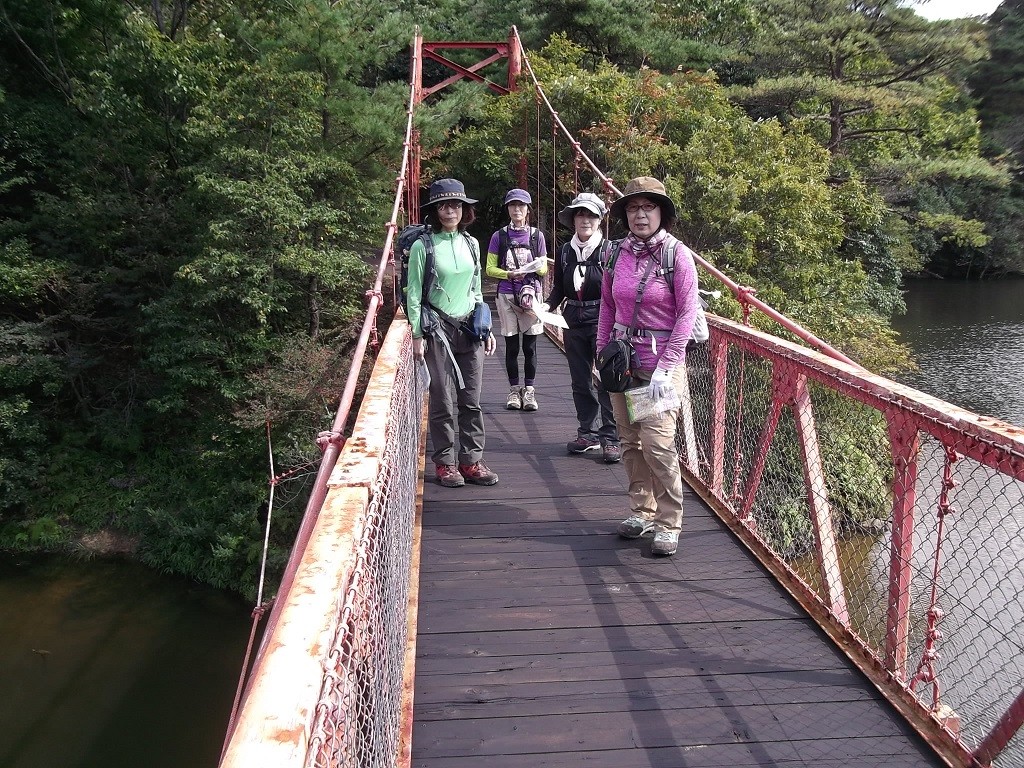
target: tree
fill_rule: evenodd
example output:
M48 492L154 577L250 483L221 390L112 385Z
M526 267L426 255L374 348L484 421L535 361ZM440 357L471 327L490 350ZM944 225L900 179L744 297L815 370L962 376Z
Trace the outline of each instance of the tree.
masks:
M834 0L805 3L794 0L759 0L760 32L752 48L751 70L756 76L755 84L731 88L731 95L754 117L776 117L790 130L814 136L831 154L833 180L861 177L883 196L904 223L890 222L883 228L890 233L905 232L912 247L890 251L893 266L902 271L917 269L939 251L972 252L985 246L984 212L970 206L970 191L980 186L993 192L1006 186L1005 173L980 159L977 119L958 82L965 65L984 56L982 26L975 22L927 22L895 0L862 0L852 3ZM875 240L870 247L877 257L885 251L885 240Z
M989 58L977 64L970 80L972 89L978 101L978 109L986 134L995 142L1013 153L1019 166L1024 156L1024 136L1019 128L1024 115L1024 0L1004 0L988 20Z
M879 304L879 296L897 289L883 285L843 250L843 243L855 233L878 227L885 214L882 201L855 178L837 184L831 179L831 156L809 136L785 131L778 120L754 121L733 104L712 75L689 72L665 76L648 69L630 75L606 62L589 71L581 66L588 52L564 38L556 38L541 54L530 59L558 113L596 164L620 182L644 173L662 178L678 203L682 238L739 282L755 286L763 299L877 368L901 359ZM510 174L521 148L506 139L533 120L534 94L526 92L480 102L472 127L465 128L439 159L446 169L472 180L485 206L500 207L500 193L514 182ZM534 171L543 199L549 199L552 182L557 199L568 199L577 188L601 191L574 162L566 141L554 146L547 131L540 132L540 161ZM549 168L558 169L554 181L548 175ZM536 157L532 145L526 156Z
M117 526L143 535L142 556L154 565L241 589L246 570L255 567L255 515L266 489L265 422L272 421L280 467L318 455L313 439L337 390L368 280L366 245L382 238L404 126L406 87L376 83L380 69L398 47L392 18L381 20L377 5L357 0L154 2L141 11L119 0L1 0L0 5L0 126L0 305L0 445L6 448L3 485L23 491L4 495L5 520L0 543L27 542L24 532L43 528L70 537L77 530ZM295 496L275 527L273 542L286 547L303 500Z
M535 2L534 7L539 18L537 28L527 28L523 35L537 46L554 35L564 35L587 51L587 61L591 65L602 59L629 68L650 66L668 71L691 69L705 70L717 62L729 58L732 44L747 35L753 22L749 0L631 0L573 0L563 3Z
M989 59L978 63L970 81L978 103L986 152L995 162L1005 164L1015 180L1007 194L987 197L991 213L989 218L992 240L985 251L986 262L998 273L1013 272L1024 275L1024 157L1024 141L1020 127L1024 114L1024 3L1019 0L1005 0L994 12L988 21Z

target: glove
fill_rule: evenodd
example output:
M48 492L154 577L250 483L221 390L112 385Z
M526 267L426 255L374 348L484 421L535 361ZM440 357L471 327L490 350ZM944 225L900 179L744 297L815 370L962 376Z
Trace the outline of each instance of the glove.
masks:
M652 375L649 386L649 392L651 399L655 402L673 397L675 393L671 380L671 371L661 368L657 368Z
M534 308L536 312L550 313L551 309L549 305L545 303L537 304Z

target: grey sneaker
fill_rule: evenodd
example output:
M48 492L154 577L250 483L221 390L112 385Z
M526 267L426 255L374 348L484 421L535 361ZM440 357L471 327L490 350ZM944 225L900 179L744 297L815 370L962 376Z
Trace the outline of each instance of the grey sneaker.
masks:
M678 545L678 538L679 534L675 532L659 531L655 535L652 545L652 554L657 555L670 556L676 553Z
M538 411L538 406L535 395L535 390L533 386L527 386L523 389L522 398L522 410L527 411Z
M621 537L631 539L639 538L650 531L654 530L654 523L639 515L632 515L618 525L618 533Z
M619 444L607 443L602 446L603 461L609 464L616 463L621 460L621 448Z
M510 410L520 410L523 406L523 401L520 389L518 386L511 386L506 405L506 408Z

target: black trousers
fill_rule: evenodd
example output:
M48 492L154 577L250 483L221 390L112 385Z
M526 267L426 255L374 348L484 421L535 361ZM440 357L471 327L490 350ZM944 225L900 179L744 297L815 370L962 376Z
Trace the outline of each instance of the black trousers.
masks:
M572 394L579 425L578 436L598 438L602 444L619 444L619 439L609 396L605 390L593 382L592 370L596 356L597 325L586 325L565 330L563 336L570 373Z

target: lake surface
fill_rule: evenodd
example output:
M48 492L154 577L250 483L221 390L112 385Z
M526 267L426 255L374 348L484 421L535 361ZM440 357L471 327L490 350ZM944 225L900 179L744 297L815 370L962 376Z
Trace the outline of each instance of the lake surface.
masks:
M978 413L1024 426L1024 280L977 282L938 280L922 280L908 282L906 297L908 312L892 322L902 339L915 353L921 371L900 377L902 381L922 391Z
M84 562L0 556L0 766L7 768L177 768L216 767L249 635L251 608L233 595L164 575L130 562L97 560Z

